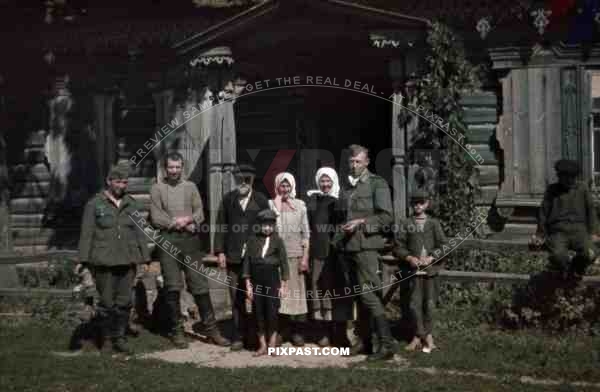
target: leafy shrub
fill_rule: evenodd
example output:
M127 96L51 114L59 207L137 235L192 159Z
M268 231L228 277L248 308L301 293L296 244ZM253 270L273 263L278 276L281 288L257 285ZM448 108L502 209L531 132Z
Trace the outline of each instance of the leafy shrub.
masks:
M509 329L536 328L552 333L567 332L600 334L600 293L597 289L574 282L567 282L544 270L547 263L547 254L542 252L533 253L518 247L506 247L497 249L463 246L452 252L446 262L446 269L468 271L529 274L532 278L527 282L510 284L498 282L441 282L438 293L439 315L436 320L436 327L454 329L467 329L480 324L484 324ZM588 275L600 272L600 265L594 265L588 271Z

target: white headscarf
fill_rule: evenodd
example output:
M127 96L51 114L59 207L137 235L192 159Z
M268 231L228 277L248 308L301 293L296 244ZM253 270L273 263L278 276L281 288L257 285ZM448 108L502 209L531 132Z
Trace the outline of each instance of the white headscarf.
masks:
M280 196L278 192L278 188L283 181L287 181L290 185L291 189L289 195L289 199L287 203L291 209L295 210L296 208L291 200L296 198L296 186L295 179L291 173L287 172L283 172L278 174L275 178L275 192L276 196L273 202L276 208L276 212L280 212L282 209L282 201Z
M285 180L287 180L290 185L291 188L289 196L291 198L295 198L296 196L296 184L294 176L291 173L287 172L283 172L278 174L275 178L275 191L276 195L278 193L278 189L281 183Z
M330 192L326 194L338 199L339 195L340 188L339 184L338 175L334 169L329 167L321 167L317 172L315 178L317 189L308 191L307 194L309 197L313 194L324 194L320 189L320 180L323 175L328 176L332 182L332 186Z

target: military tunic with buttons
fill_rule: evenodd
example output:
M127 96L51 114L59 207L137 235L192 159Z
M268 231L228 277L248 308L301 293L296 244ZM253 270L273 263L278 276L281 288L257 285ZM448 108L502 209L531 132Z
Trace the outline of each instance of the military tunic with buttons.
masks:
M141 226L136 218L141 210L140 205L134 198L126 194L121 199L119 207L107 198L104 192L100 192L87 203L84 212L79 245L80 262L91 266L94 272L97 289L100 295L100 306L106 308L130 306L131 283L133 278L135 264L150 262L150 257L146 237Z
M346 258L354 270L352 274L360 288L360 299L373 317L384 316L384 306L382 301L376 293L381 287L381 280L377 273L379 265L378 255L384 246L384 238L383 234L385 227L393 223L392 203L388 184L384 179L365 170L355 185L345 189L341 196L341 205L345 207L346 221L357 219L365 219L365 223L359 226L356 231L337 241L337 246L343 249Z

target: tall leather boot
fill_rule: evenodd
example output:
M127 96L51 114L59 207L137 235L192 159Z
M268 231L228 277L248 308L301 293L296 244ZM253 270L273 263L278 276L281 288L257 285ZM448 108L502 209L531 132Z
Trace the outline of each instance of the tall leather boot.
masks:
M167 335L175 347L179 349L185 349L189 347L189 345L184 335L183 325L180 314L180 291L168 291L166 294L166 302L168 314L168 330Z
M194 296L195 301L199 311L205 328L205 332L208 338L215 344L219 346L230 346L231 342L220 334L211 300L209 294L203 294Z
M132 349L127 343L125 335L129 321L129 317L130 313L128 308L115 307L113 310L112 329L113 333L111 335L112 347L113 351L117 353L121 353L127 355L135 355Z
M367 360L371 361L380 360L388 360L393 358L395 353L398 351L397 344L392 336L389 324L386 319L384 315L380 316L374 318L374 323L376 328L376 332L378 336L379 344L379 350L373 354L368 356Z
M94 322L97 331L96 338L96 344L99 350L104 351L110 348L111 326L111 310L101 306L98 306L97 313Z

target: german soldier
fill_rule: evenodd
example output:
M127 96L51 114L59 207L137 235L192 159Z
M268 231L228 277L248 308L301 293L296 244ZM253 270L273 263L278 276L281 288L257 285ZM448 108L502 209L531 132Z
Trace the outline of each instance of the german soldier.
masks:
M132 351L126 343L125 334L128 324L131 306L131 287L135 272L136 264L147 263L151 260L142 226L134 218L140 215L140 206L136 200L127 193L129 169L127 165L118 165L112 167L106 179L107 188L93 197L85 207L79 244L80 262L92 269L100 297L98 312L101 324L102 342L109 336L114 351L131 355Z
M389 324L385 317L384 306L381 296L377 293L381 288L381 280L377 273L379 262L378 257L379 253L384 247L384 241L383 232L385 227L393 223L392 206L390 192L388 185L384 179L371 173L367 167L369 163L368 150L364 147L356 145L350 145L351 156L349 162L351 173L349 178L350 186L345 189L342 201L346 208L346 223L342 226L345 236L341 244L345 256L353 270L353 274L361 290L359 298L363 306L368 312L374 323L375 331L379 340L379 350L368 358L372 360L391 359L397 350L397 345L391 334ZM368 321L363 319L363 324Z

